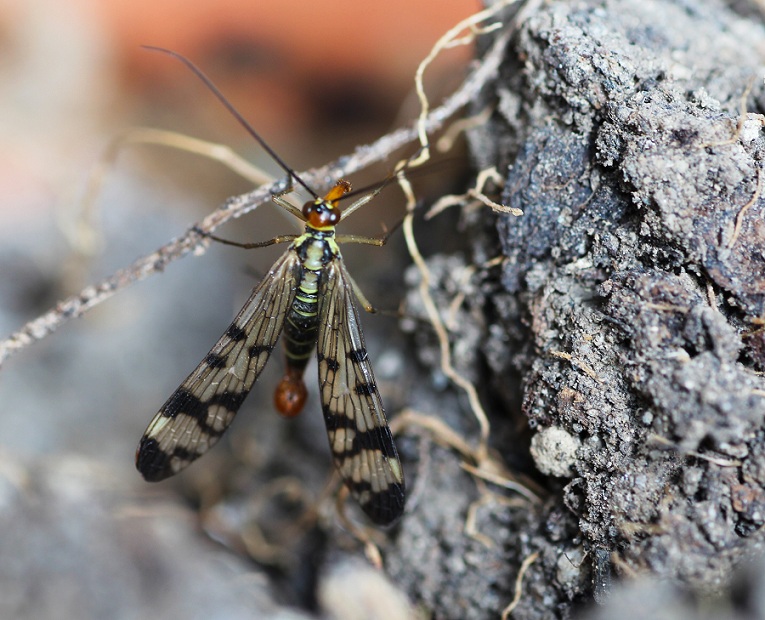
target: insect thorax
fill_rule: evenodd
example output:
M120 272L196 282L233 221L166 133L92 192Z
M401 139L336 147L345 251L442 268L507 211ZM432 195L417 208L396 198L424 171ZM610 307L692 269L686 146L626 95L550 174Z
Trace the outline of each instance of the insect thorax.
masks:
M297 291L291 307L288 311L284 326L285 348L288 366L296 370L304 368L314 349L316 343L318 328L319 298L322 277L325 277L325 267L334 260L340 258L339 249L334 238L334 229L319 231L306 226L306 232L294 241L292 249L296 252L300 260L301 269L297 284Z
M334 228L323 230L317 230L309 226L306 226L305 232L293 242L292 248L296 251L304 268L314 272L319 271L331 261L340 257L340 250L335 238L335 232Z

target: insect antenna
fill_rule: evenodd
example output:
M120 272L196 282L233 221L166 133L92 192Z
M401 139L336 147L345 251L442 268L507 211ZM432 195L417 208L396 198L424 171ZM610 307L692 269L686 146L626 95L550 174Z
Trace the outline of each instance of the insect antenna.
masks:
M288 184L293 178L315 198L319 198L318 194L303 181L297 174L268 144L215 85L193 62L184 56L171 50L155 46L143 45L144 49L163 53L173 57L185 64L204 84L242 126L261 146L270 156L288 175Z

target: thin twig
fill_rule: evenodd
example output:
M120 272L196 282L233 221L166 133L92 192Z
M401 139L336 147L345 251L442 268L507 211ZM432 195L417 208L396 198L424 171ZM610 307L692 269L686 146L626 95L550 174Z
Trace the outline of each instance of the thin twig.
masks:
M496 212L510 214L517 217L523 215L523 211L518 208L506 206L495 202L489 199L484 193L484 189L489 180L499 185L504 183L504 179L499 174L495 167L493 166L479 172L476 178L476 182L474 187L468 189L466 193L459 195L450 195L444 196L435 202L424 216L426 220L430 219L450 207L466 203L471 200L476 200L489 207Z
M739 236L743 223L743 218L746 213L758 200L762 190L762 170L758 167L756 172L757 176L755 192L753 194L750 200L740 208L735 218L735 223L733 232L730 238L726 244L726 248L731 248L735 243Z
M413 213L416 200L411 186L405 177L399 177L398 182L407 197L408 207L403 223L403 231L408 251L421 276L419 291L426 313L439 341L441 369L450 380L467 394L470 406L480 428L480 441L477 453L478 462L481 463L487 456L490 427L488 418L480 402L476 388L471 382L458 373L452 364L448 334L430 292L431 273L420 251L414 235L413 226ZM494 16L513 1L501 2L462 21L440 38L418 68L415 77L415 89L421 105L421 111L417 124L421 150L419 156L410 162L413 167L426 162L430 155L430 148L426 121L429 116L430 104L424 88L423 76L426 69L439 53L458 39L458 35L467 29L474 30L478 24ZM487 57L496 54L501 55L515 28L511 27L506 29L496 40ZM493 71L498 70L500 64L495 64ZM458 40L464 43L467 39L463 38Z
M707 142L700 145L699 148L704 148L725 146L735 144L738 140L742 132L747 119L747 100L756 81L756 77L751 77L749 80L740 100L739 113L734 132L730 138L720 141Z
M584 362L574 357L570 354L562 351L550 351L550 354L555 357L569 361L574 366L585 372L588 376L601 383L604 382L591 367Z
M14 353L47 336L69 320L80 316L127 286L164 270L168 265L192 252L199 256L205 252L208 242L203 236L231 220L243 216L269 200L274 186L259 188L251 192L230 198L216 210L189 228L184 234L151 253L140 258L129 266L61 301L52 309L26 324L0 343L0 366ZM494 78L503 56L508 35L502 35L495 43L476 68L444 103L412 126L399 129L382 137L371 144L359 147L352 153L322 167L300 173L301 179L320 190L326 188L335 179L355 173L377 162L383 161L400 148L420 136L437 130L443 126L446 120L474 98L489 81Z
M522 582L526 572L531 564L539 558L539 552L534 552L525 558L521 565L519 572L516 579L514 597L510 604L502 611L501 618L502 620L506 620L515 609L519 602L522 594Z

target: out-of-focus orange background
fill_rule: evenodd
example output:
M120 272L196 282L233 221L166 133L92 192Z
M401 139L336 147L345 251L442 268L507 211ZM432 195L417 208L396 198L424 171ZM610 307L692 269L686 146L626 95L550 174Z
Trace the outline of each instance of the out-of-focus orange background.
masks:
M18 225L60 204L62 190L74 199L83 175L113 134L132 125L147 124L221 142L255 152L254 144L188 70L175 60L140 48L145 44L171 48L197 62L283 157L298 169L319 165L351 149L355 144L371 140L395 123L401 108L409 119L416 111L410 95L416 67L440 35L463 18L481 8L475 0L388 1L384 3L332 0L313 2L252 0L140 1L53 0L0 0L0 227ZM446 54L428 75L427 84L436 99L460 82L471 50L461 48ZM165 171L151 160L157 176L184 175L170 165ZM199 167L189 174L210 181ZM234 183L231 193L247 189Z

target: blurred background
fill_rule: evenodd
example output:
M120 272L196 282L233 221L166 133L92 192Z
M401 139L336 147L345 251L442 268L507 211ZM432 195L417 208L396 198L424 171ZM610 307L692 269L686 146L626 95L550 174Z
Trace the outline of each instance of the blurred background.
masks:
M148 2L141 0L0 0L0 333L3 337L71 295L156 249L231 196L251 190L251 185L216 162L157 146L127 146L105 178L95 205L95 245L84 249L77 233L88 175L114 137L133 126L157 127L228 145L244 157L278 175L278 170L200 82L177 60L139 48L143 44L165 47L186 55L201 67L277 152L297 170L319 166L411 120L418 111L412 92L414 70L443 32L482 7L474 0L389 1L375 4L348 0L295 1L214 0ZM224 330L254 284L284 247L251 253L217 245L199 260L188 256L161 274L127 289L85 316L7 360L0 374L0 584L0 617L96 617L104 604L112 617L134 617L116 611L120 597L151 599L153 608L175 613L173 589L147 596L145 567L126 582L124 576L151 555L146 523L121 522L117 538L133 546L126 556L110 527L86 526L96 503L110 515L144 503L125 500L133 493L167 494L174 487L145 485L133 468L134 447L151 417ZM262 396L253 396L242 410L265 408L237 427L255 442L254 452L278 449L279 433L302 433L320 449L327 471L318 472L318 485L331 469L322 422L311 402L295 430L287 430L271 411L270 401L281 359L264 374ZM394 310L399 301L381 295L400 286L402 251L393 248L352 248L345 253L349 268L375 305ZM434 104L460 84L473 50L463 46L444 55L427 74L426 85ZM218 231L223 236L248 242L295 230L271 209L260 210ZM394 194L350 218L345 232L378 234L382 223L393 224L403 215L403 198ZM107 548L125 561L108 580L100 559ZM363 318L368 333L395 331L395 320ZM384 178L394 161L352 181L358 186ZM371 343L378 358L395 360L396 352ZM211 460L188 479L215 471L216 455ZM385 363L376 365L379 383L386 381ZM115 589L120 582L132 584L118 597ZM78 594L69 581L75 577L84 590ZM28 606L27 599L52 602ZM112 542L93 543L97 534Z
M160 45L182 53L199 65L287 162L298 170L319 166L411 119L418 112L411 93L415 68L441 34L478 8L475 2L453 0L412 4L399 0L373 6L342 0L311 3L238 1L155 2L19 1L1 0L0 5L0 211L2 332L7 334L57 301L162 245L232 195L249 191L252 185L214 161L159 146L127 146L105 178L95 206L99 253L86 258L78 254L76 231L88 175L112 139L130 127L147 126L171 130L230 146L244 157L278 175L278 169L181 62L141 49L140 44ZM195 289L185 299L161 293L171 284L161 277L133 288L157 288L157 292L128 290L84 320L90 329L103 320L103 329L135 327L134 321L167 319L166 339L172 329L190 334L209 323L213 340L223 330L243 297L221 304L221 283L232 270L190 260L171 269L187 270ZM103 340L74 334L84 326L74 324L11 360L0 377L0 388L10 389L8 373L20 371L22 366L65 338L60 354L70 356L81 347L105 348ZM127 391L120 399L134 399L128 392L145 385L137 373L149 371L150 378L169 361L184 361L186 351L168 351L166 341L135 343L162 362L145 361L137 369L122 348L117 363ZM461 82L471 49L449 52L428 76L427 84L435 102ZM293 226L264 210L219 232L243 240L265 239ZM393 223L401 216L403 203L398 195L349 219L352 230L377 235L381 222ZM4 428L16 427L14 447L36 451L49 429L16 410ZM216 247L204 260L233 260L233 278L253 279L242 267L255 261L263 271L283 248L263 251L261 257ZM76 427L62 415L57 417L72 436L114 420L114 401L94 419L89 412ZM93 399L73 379L64 383L84 410ZM38 390L13 390L17 397L45 397L60 391L50 385ZM365 178L370 182L384 178L389 168L382 167ZM220 306L213 317L205 314L205 298ZM133 295L149 295L151 306L139 308ZM88 442L86 448L97 456L100 448ZM74 436L70 447L82 448Z

